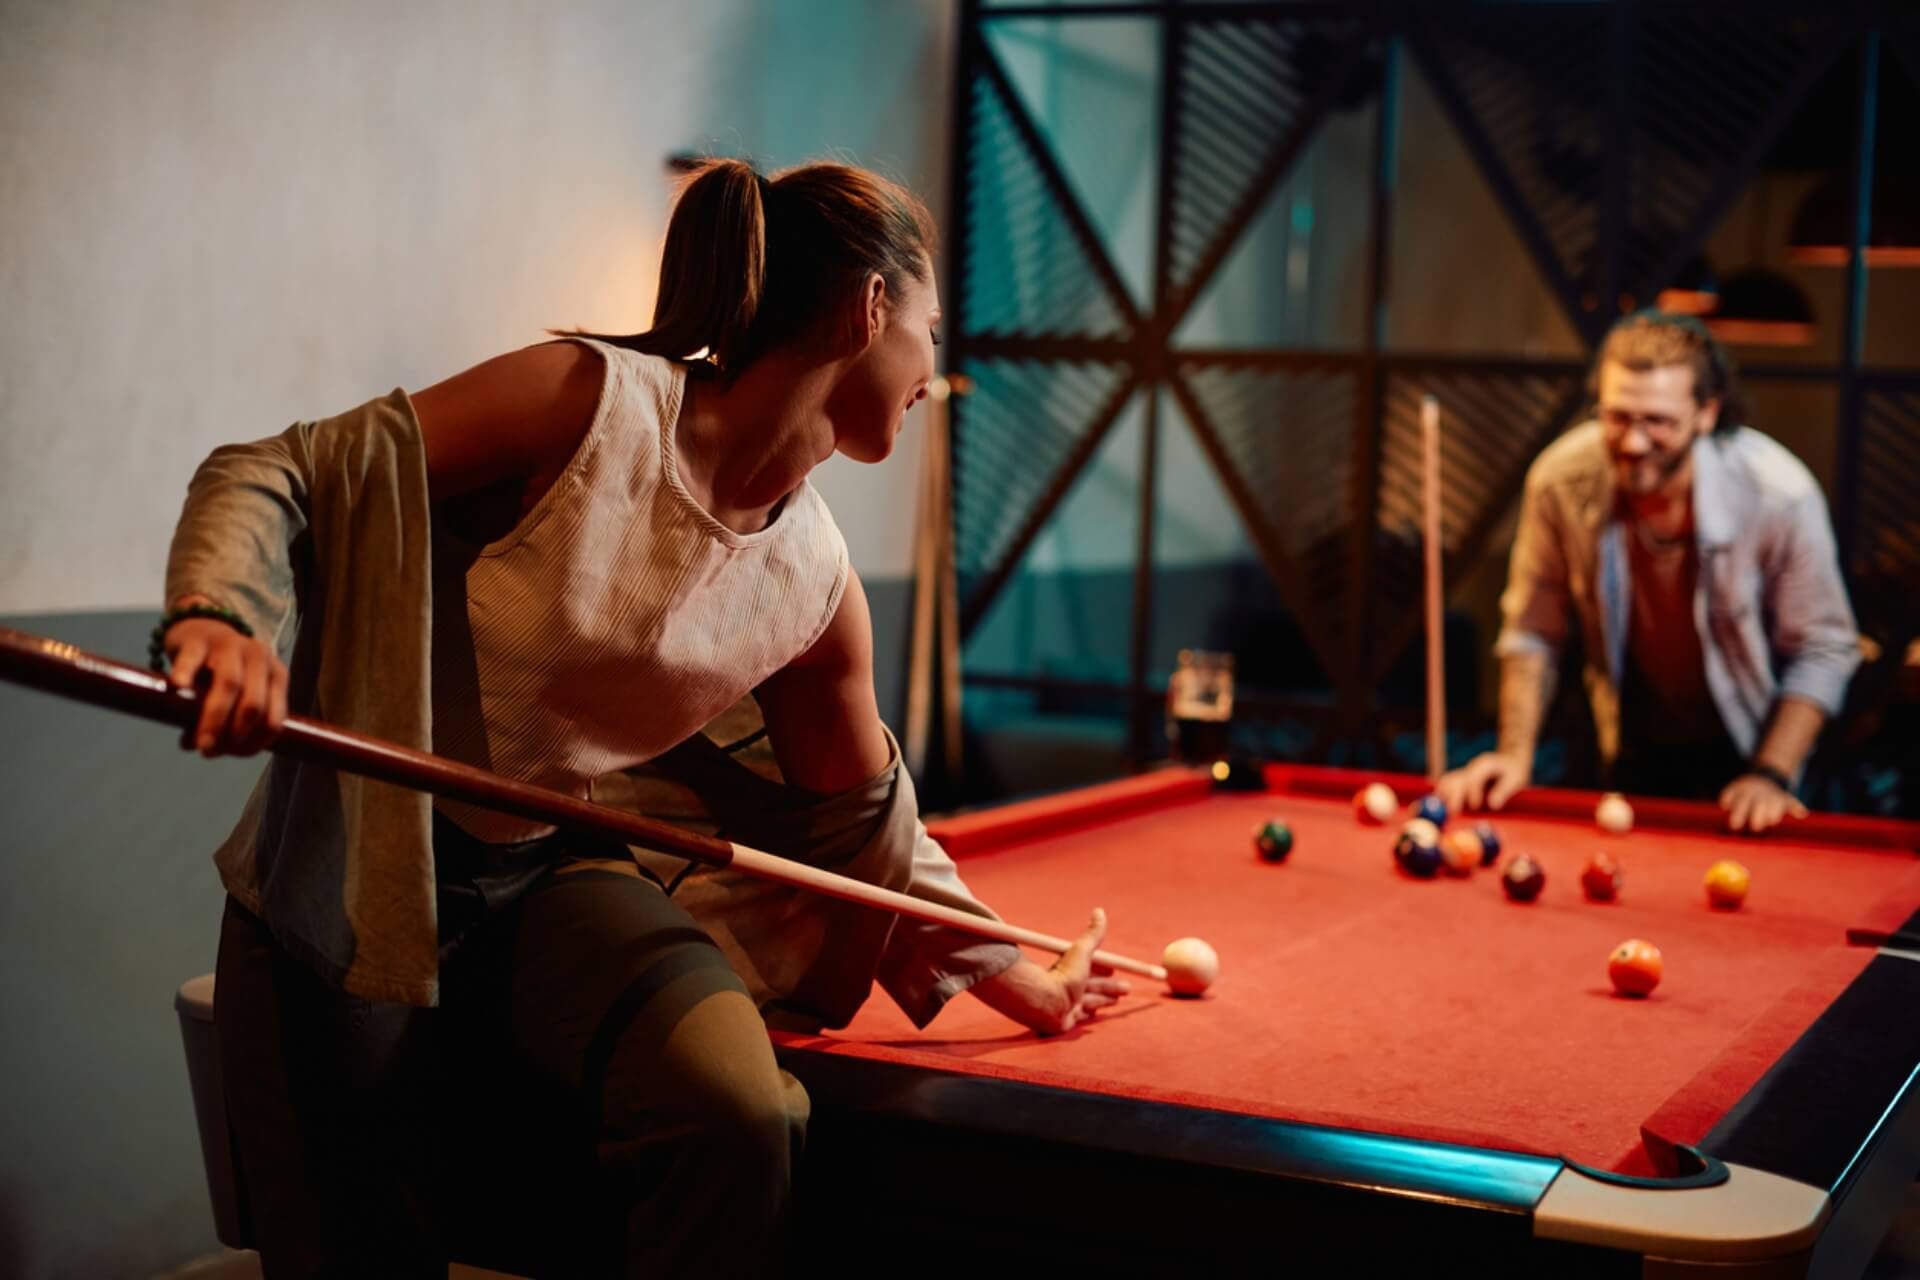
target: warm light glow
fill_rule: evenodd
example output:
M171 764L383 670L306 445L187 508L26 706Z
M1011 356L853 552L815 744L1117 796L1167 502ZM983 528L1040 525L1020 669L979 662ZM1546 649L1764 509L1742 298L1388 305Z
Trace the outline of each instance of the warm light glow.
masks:
M1701 316L1711 314L1719 304L1719 295L1714 291L1673 288L1661 290L1656 299L1656 308L1662 312L1670 314Z
M1789 247L1789 259L1799 265L1838 267L1848 265L1848 252L1844 245L1797 245ZM1867 246L1864 252L1866 263L1869 267L1920 267L1920 246Z
M1214 780L1222 783L1228 779L1230 772L1230 766L1224 761L1215 761L1211 767L1211 773Z
M1810 323L1721 318L1708 317L1706 324L1715 337L1726 343L1750 346L1807 346L1815 341L1816 327Z
M928 385L928 395L931 400L938 402L946 401L952 393L952 388L948 379L943 376L935 376Z

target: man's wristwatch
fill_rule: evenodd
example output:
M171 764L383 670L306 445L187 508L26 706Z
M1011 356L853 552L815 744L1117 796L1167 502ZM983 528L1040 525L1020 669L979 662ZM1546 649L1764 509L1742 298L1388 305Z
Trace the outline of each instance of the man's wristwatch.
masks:
M1760 776L1772 782L1782 790L1792 794L1793 788L1792 780L1783 772L1772 766L1757 760L1750 760L1745 771L1750 775Z

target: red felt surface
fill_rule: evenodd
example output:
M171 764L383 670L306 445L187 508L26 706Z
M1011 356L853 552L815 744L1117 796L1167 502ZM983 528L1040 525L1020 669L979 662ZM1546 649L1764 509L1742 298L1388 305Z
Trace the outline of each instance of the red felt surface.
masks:
M1394 828L1360 826L1345 794L1209 794L1188 775L1169 772L1009 810L997 834L991 812L940 825L973 888L1009 920L1070 936L1093 905L1109 909L1111 949L1152 961L1172 938L1199 934L1220 951L1223 976L1203 1000L1178 1000L1144 984L1087 1030L1047 1040L1023 1034L973 1000L955 1001L926 1033L916 1033L887 1000L871 1000L849 1029L811 1042L823 1049L1276 1117L1551 1154L1624 1170L1650 1167L1640 1128L1649 1126L1649 1147L1698 1139L1872 957L1871 948L1848 945L1848 931L1898 902L1920 905L1920 860L1907 851L1668 831L1643 823L1631 837L1603 836L1585 819L1514 815L1497 821L1507 852L1527 851L1547 868L1547 889L1536 904L1509 904L1490 870L1466 879L1409 880L1389 857ZM1647 938L1665 953L1665 980L1647 999L1615 997L1605 975L1609 951L1626 937ZM1736 913L1708 909L1701 880L1709 864L1732 856L1753 870L1749 903ZM1624 891L1614 904L1586 903L1577 882L1586 857L1604 847L1625 867ZM1255 825L1276 816L1293 825L1296 851L1284 866L1261 863L1250 845ZM1076 827L1075 801L1091 798L1100 824Z

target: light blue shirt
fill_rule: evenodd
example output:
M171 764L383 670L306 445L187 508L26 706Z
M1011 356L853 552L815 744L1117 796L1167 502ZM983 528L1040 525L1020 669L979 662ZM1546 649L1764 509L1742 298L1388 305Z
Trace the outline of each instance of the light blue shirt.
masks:
M1779 697L1803 697L1833 716L1842 705L1849 679L1860 660L1857 630L1840 572L1836 546L1821 489L1803 464L1776 441L1748 427L1701 436L1692 447L1693 510L1699 566L1691 622L1699 634L1708 688L1731 740L1744 756L1754 753ZM1618 756L1618 698L1625 665L1632 588L1625 526L1618 515L1612 465L1597 421L1575 427L1543 452L1528 473L1502 609L1504 625L1495 650L1502 655L1534 652L1557 658L1577 617L1586 643L1588 684L1604 759Z

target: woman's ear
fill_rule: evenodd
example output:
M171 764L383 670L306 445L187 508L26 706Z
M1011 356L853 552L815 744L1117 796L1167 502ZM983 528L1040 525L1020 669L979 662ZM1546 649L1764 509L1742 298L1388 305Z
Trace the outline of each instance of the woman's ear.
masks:
M885 309L887 304L885 279L877 272L869 272L860 293L863 334L863 347L878 338L885 322Z

